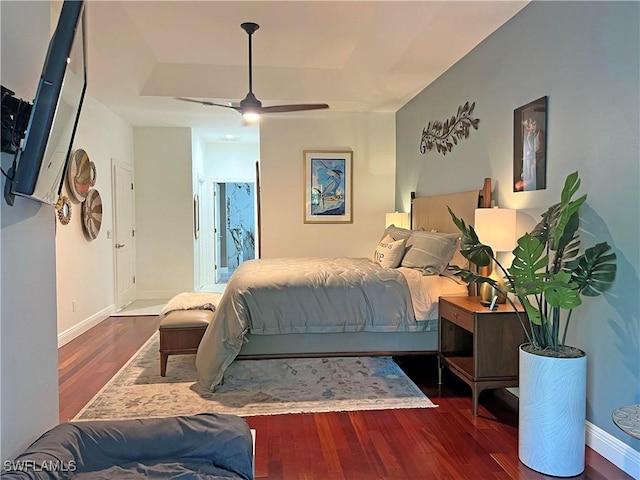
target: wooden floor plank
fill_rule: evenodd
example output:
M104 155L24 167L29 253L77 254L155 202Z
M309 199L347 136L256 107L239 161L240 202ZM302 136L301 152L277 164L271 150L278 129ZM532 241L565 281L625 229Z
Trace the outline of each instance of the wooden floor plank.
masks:
M470 389L456 378L445 373L442 386L437 385L437 363L432 356L399 358L398 362L412 379L438 407L434 408L263 416L246 418L249 426L257 430L255 466L256 479L335 480L412 479L457 480L477 479L512 480L540 480L550 478L528 469L517 460L517 414L489 392L482 393L477 417L472 416ZM159 317L111 317L59 349L60 419L65 421L74 417L84 406L127 362L159 327ZM575 478L590 480L632 480L629 476L592 450L587 448L585 473Z

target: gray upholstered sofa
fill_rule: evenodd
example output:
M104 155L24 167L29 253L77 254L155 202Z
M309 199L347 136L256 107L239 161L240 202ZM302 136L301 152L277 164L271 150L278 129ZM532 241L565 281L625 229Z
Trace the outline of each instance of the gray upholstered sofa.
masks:
M197 414L199 415L130 420L73 422L60 424L44 434L13 461L4 462L5 469L0 476L4 479L93 479L136 478L159 479L177 478L184 479L253 479L253 445L251 433L245 420L237 416L216 414Z

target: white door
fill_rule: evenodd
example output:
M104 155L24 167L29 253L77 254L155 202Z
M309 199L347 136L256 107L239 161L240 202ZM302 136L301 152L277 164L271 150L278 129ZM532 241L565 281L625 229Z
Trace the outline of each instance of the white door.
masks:
M135 274L135 240L134 207L133 175L131 170L125 166L113 163L114 220L115 275L116 285L116 308L120 309L133 301L136 295Z
M215 282L214 271L215 264L214 255L214 225L213 220L214 214L211 203L212 193L212 182L207 182L202 178L198 178L198 194L200 206L199 211L199 235L196 241L197 248L196 263L196 270L198 278L197 287L197 291L201 291L205 290Z

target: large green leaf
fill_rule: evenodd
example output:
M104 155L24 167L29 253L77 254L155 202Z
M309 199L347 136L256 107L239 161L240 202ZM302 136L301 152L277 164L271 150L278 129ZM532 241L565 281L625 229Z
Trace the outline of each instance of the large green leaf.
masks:
M462 255L472 263L480 267L482 267L490 265L494 257L494 252L490 247L481 243L473 227L466 225L463 219L457 217L451 209L447 207L454 223L457 226L461 233L461 240L460 251Z
M563 189L561 193L561 204L568 204L573 196L578 190L580 185L580 181L579 176L577 171L568 175L565 181Z
M616 253L606 254L611 248L605 241L585 250L585 254L571 262L570 266L572 270L572 281L576 283L581 293L587 296L597 296L609 289L615 279L616 271Z
M544 245L530 234L527 233L518 240L518 246L513 250L514 258L508 273L513 277L516 295L520 297L529 295L542 293L547 275L544 270L548 263L548 256L544 254Z
M572 261L578 257L580 246L580 239L576 236L565 246L562 254L561 265L561 269L565 271L569 270L568 264Z
M574 201L570 200L578 190L580 185L580 180L576 171L567 176L561 195L561 201L558 208L557 217L554 222L549 224L549 247L553 250L558 250L560 245L561 240L565 237L565 232L573 216L577 214L581 206L587 198L586 194ZM573 233L569 237L573 237Z
M538 224L534 228L530 233L535 238L539 240L542 244L546 246L549 236L550 226L556 224L560 205L559 203L550 207L546 212L542 214L542 218Z
M552 307L556 307L564 309L573 309L581 304L580 293L579 286L575 283L571 282L571 274L565 272L561 272L549 276L549 280L545 282L543 293L547 303Z
M459 267L452 266L451 268L454 270L454 275L459 277L467 283L473 283L478 284L487 283L491 285L492 287L497 288L498 285L496 280L488 277L485 277L469 270L459 268Z
M571 260L577 256L579 249L580 242L576 235L579 225L579 215L577 211L570 216L566 225L558 241L556 250L553 258L552 271L555 273L559 272L567 262Z
M535 307L534 307L526 296L518 298L525 309L528 318L530 322L535 325L542 325L542 321L540 311Z

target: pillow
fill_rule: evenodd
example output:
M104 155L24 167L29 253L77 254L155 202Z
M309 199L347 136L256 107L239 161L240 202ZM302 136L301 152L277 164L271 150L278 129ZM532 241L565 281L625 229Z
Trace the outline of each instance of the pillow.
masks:
M420 231L413 231L406 244L406 252L401 262L401 266L418 269L422 271L423 275L438 275L443 272L452 258L458 246L458 235L454 234Z
M379 243L374 254L374 261L378 263L385 268L395 268L399 266L404 254L406 239L395 240L391 235L386 235Z
M460 253L459 248L456 248L456 249L451 260L450 259L449 265L453 265L458 267L462 269L468 269L469 267L469 261Z
M406 240L411 236L412 231L408 229L400 227L396 227L396 226L392 224L386 228L380 241L384 240L387 235L391 236L393 240L402 240L402 239Z
M462 239L458 238L457 244L452 258L449 262L449 265L453 265L463 269L469 269L469 261L462 255L460 251L461 245L461 240ZM437 230L432 229L431 232L434 233L438 233ZM420 228L419 230L424 230Z

